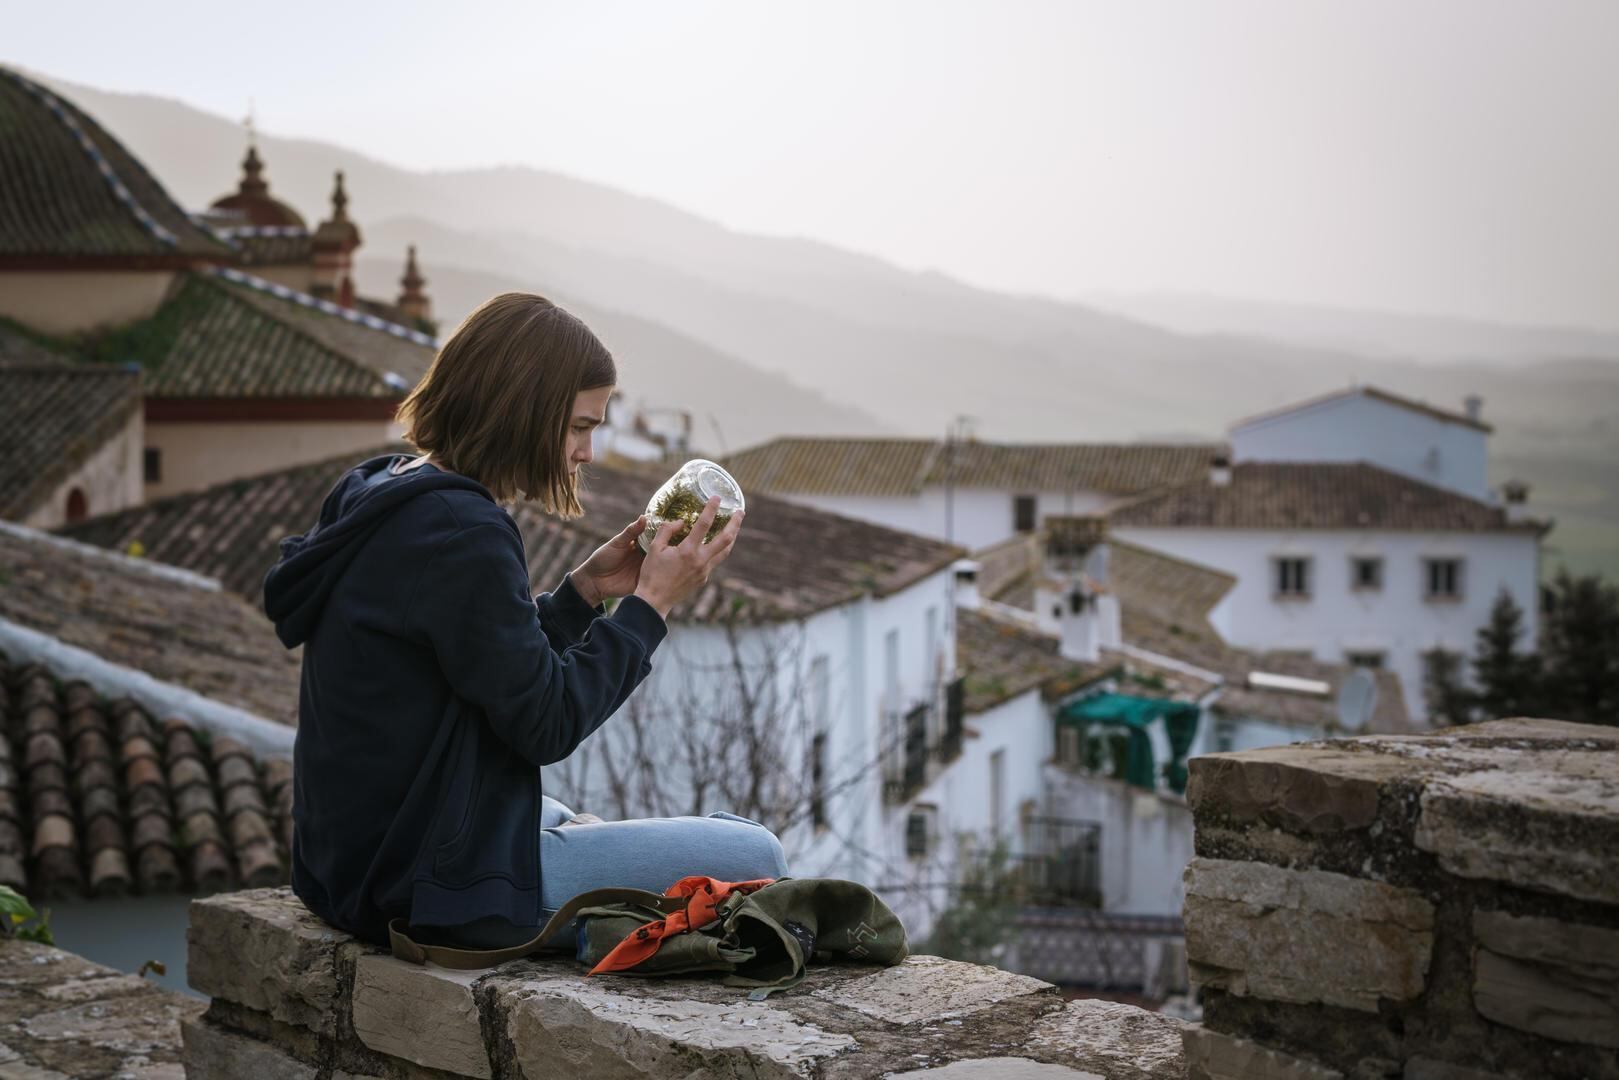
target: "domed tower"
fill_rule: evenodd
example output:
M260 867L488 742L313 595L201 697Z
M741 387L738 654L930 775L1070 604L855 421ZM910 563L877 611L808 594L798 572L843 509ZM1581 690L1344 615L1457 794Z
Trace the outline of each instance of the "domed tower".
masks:
M361 233L347 215L348 200L342 171L336 171L332 201L332 216L319 224L313 236L312 248L314 271L310 293L350 308L354 307L354 288L352 274L353 253L361 244Z
M306 222L294 209L270 195L268 182L263 177L264 165L251 138L243 163L243 175L237 191L215 200L210 207L210 216L222 222L228 222L227 226L280 227L306 228Z
M423 290L426 281L419 271L415 245L409 245L407 252L407 260L404 275L400 281L402 287L396 305L402 313L413 325L432 322L430 300Z

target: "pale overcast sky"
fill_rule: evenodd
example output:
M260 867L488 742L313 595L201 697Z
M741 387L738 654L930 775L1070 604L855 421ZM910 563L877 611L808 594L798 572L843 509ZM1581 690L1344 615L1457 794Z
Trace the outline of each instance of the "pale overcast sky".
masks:
M166 95L237 118L253 97L264 131L332 140L409 168L444 169L522 162L656 197L745 231L807 236L996 288L1072 297L1096 290L1170 290L1619 329L1619 0L1117 0L1113 3L907 0L783 2L373 3L1 2L0 61L100 87Z

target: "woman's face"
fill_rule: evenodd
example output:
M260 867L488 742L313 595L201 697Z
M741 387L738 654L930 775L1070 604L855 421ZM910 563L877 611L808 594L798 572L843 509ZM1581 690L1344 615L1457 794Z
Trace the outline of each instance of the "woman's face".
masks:
M593 461L592 436L596 428L604 422L609 401L615 388L609 386L580 392L576 397L571 414L565 446L570 476L576 474L578 466Z

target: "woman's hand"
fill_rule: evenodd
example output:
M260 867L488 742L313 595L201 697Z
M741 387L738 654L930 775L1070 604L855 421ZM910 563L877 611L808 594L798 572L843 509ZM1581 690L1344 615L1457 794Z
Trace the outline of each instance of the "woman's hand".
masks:
M628 595L636 588L645 556L636 542L646 523L644 514L591 554L572 574L573 585L590 606L595 607L606 599Z
M650 544L634 594L642 598L666 619L673 607L693 594L707 582L712 571L728 556L740 530L744 515L741 510L733 514L725 527L708 543L703 542L717 514L720 500L717 495L710 499L687 535L679 544L671 545L670 540L684 525L679 519L665 521Z

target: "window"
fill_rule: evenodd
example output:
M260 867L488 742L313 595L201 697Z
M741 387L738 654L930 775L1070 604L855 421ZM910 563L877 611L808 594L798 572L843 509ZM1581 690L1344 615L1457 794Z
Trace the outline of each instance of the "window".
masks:
M1351 588L1355 591L1380 591L1383 586L1383 560L1379 557L1353 557L1351 561Z
M84 521L89 515L87 498L83 490L79 488L73 488L67 496L65 514L66 522L70 524Z
M937 607L930 606L926 611L926 652L924 658L924 668L922 685L925 693L932 693L939 665L938 653L939 649L938 634L939 612Z
M1070 767L1079 767L1082 761L1082 743L1080 730L1073 725L1065 724L1058 728L1057 756L1059 764Z
M899 630L895 628L887 631L885 635L885 677L884 688L885 698L884 707L889 710L897 710L899 706Z
M1274 559L1275 575L1275 595L1279 598L1308 598L1310 594L1310 580L1311 560L1307 558L1292 557Z
M933 845L935 808L931 805L919 804L907 816L905 842L908 857L919 858L929 855Z
M144 449L144 482L149 483L160 483L162 479L162 452L160 448L149 447Z
M1376 670L1381 669L1385 666L1385 654L1381 651L1369 650L1365 651L1345 651L1345 662L1354 667Z
M1461 599L1463 591L1463 560L1450 558L1424 560L1425 599L1432 601Z
M989 791L991 827L992 835L998 838L1001 834L1003 827L1003 814L1002 805L1004 798L1005 749L998 749L991 754L989 762Z
M1016 495L1014 499L1014 531L1021 533L1033 532L1037 526L1037 501L1034 495Z
M811 744L809 809L813 826L818 829L825 827L827 823L825 808L826 751L827 736L824 732L814 736Z
M1216 719L1213 726L1212 739L1215 751L1221 753L1233 751L1235 745L1235 725L1229 718L1221 717Z

